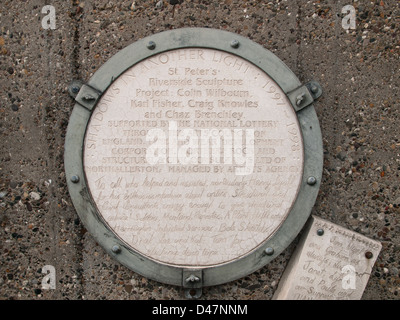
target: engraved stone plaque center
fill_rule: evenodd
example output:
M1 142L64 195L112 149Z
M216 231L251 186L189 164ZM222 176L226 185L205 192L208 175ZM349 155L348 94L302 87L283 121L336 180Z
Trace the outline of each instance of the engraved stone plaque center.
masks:
M255 65L240 57L220 50L203 48L181 48L154 55L139 62L120 75L102 96L92 114L85 133L83 160L88 188L102 220L127 246L154 261L167 265L202 268L228 263L252 252L272 237L286 219L297 196L303 175L303 140L296 114L285 94L271 77Z

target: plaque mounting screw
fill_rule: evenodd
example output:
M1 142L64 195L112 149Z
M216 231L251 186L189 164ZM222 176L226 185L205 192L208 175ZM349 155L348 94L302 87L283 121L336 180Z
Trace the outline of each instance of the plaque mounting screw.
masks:
M365 253L365 257L368 259L372 259L373 257L373 256L372 252L369 251Z
M238 40L232 40L231 45L231 47L236 49L237 48L238 48L240 44Z
M83 83L82 82L78 80L74 80L73 82L68 85L68 92L71 97L75 99L77 95L81 89L83 85Z
M271 256L274 254L274 249L270 247L266 248L265 251L266 255Z
M304 99L304 94L300 94L302 95L297 96L296 101L296 105L299 106L300 106Z
M77 94L79 91L80 89L81 88L76 85L73 85L71 89L72 93Z
M147 48L150 50L154 50L156 47L156 45L154 41L149 41L147 45Z
M119 245L114 245L112 248L112 252L116 254L119 254L121 251L121 249Z
M324 230L322 229L318 229L317 232L318 237L319 236L323 236L324 232Z
M195 276L195 274L194 276L193 274L189 276L186 280L187 283L191 282L192 283L199 282L200 280L200 278Z
M314 84L312 84L310 88L312 93L316 94L318 91L318 87Z
M94 100L97 98L95 97L94 96L90 94L87 94L82 97L83 99L89 101Z
M80 181L79 176L75 175L71 177L71 182L76 183L78 183Z
M312 176L308 178L307 183L308 185L312 186L316 184L317 183L317 179L314 177Z

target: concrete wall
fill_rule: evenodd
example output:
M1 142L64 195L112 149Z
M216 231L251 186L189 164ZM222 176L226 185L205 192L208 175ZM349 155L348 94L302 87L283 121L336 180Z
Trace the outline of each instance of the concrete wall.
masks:
M323 181L313 214L382 242L383 248L374 268L363 299L399 299L400 283L399 273L400 255L400 204L399 175L400 171L399 108L400 3L396 0L370 1L247 1L227 0L223 1L187 0L174 7L165 0L162 8L157 8L155 0L119 1L91 0L56 0L4 1L0 4L1 33L0 41L0 299L182 299L182 289L148 280L120 265L103 252L81 223L71 203L66 184L63 163L63 152L66 129L74 103L67 91L68 84L74 79L88 80L95 71L116 52L139 39L165 30L186 27L207 27L231 31L251 39L273 52L293 70L303 83L315 78L323 87L324 93L315 105L322 129L325 155ZM294 248L294 243L271 263L260 270L242 279L224 285L203 289L203 299L271 299ZM346 31L342 26L341 8L348 3L356 8L356 30ZM43 30L42 19L46 16L41 11L46 4L56 8L56 30ZM56 271L56 289L42 290L43 267L53 265Z

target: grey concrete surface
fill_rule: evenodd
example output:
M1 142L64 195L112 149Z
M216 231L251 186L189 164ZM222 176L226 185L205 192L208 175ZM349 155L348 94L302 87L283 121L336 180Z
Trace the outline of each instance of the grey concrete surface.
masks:
M72 205L66 185L63 164L63 151L66 128L74 103L67 93L67 86L74 79L88 80L95 71L114 54L136 40L165 30L187 27L206 27L227 30L249 38L270 50L286 63L303 82L315 79L324 87L324 94L315 105L322 129L324 144L324 177L313 214L382 242L383 247L362 299L398 300L400 288L399 268L400 260L400 192L399 188L400 158L399 124L400 48L400 3L396 0L370 1L289 1L185 0L174 6L163 0L161 9L159 1L52 0L4 1L0 3L1 34L0 40L0 299L183 299L183 289L148 280L118 264L98 246L82 225ZM204 289L202 299L271 299L294 248L294 242L272 263L245 278L223 285ZM357 22L356 29L347 31L342 28L342 6L352 4L356 9ZM46 4L56 7L56 30L43 30L41 23L44 15L41 10ZM56 268L56 289L42 290L42 268L50 264Z

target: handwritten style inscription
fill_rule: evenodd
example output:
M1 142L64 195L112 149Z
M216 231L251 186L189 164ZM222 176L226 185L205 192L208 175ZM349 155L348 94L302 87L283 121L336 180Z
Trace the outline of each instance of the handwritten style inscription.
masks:
M218 50L190 48L170 51L144 60L123 73L103 95L91 117L85 137L84 167L89 188L102 218L117 235L135 250L152 259L165 264L202 267L227 263L251 252L273 235L286 218L296 197L301 182L303 161L303 143L297 118L285 95L275 82L260 69L241 58ZM196 160L194 154L203 157L201 161L172 161L187 157ZM234 149L227 144L225 133L234 137ZM154 157L163 161L149 162L149 149ZM204 141L204 132L216 132L216 136L209 135Z
M274 299L303 300L357 300L361 298L373 266L381 249L381 244L362 235L316 217L313 217L313 222L308 232L304 236L294 254L290 263L284 274L282 283L275 294ZM321 237L316 233L320 229L325 231Z

